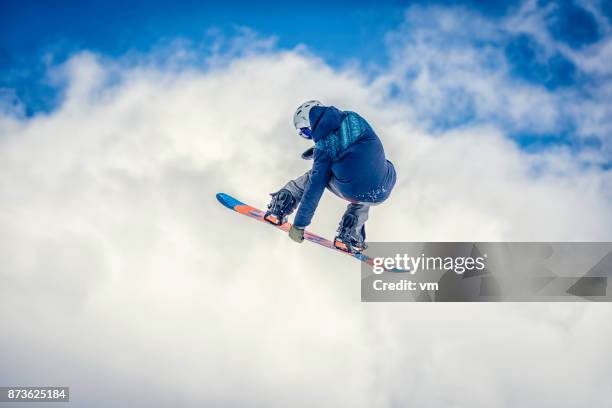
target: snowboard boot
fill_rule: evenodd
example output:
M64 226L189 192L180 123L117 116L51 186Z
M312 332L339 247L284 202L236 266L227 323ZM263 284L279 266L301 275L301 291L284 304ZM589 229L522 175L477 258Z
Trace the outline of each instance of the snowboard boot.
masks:
M282 189L277 192L271 194L272 200L267 207L268 209L264 216L264 220L275 225L281 225L287 222L287 217L292 213L296 206L296 201L288 189Z
M357 217L353 214L344 214L337 231L338 233L334 240L334 247L343 251L350 253L360 253L368 248L364 241L365 235L365 229L363 225L360 232L356 232Z

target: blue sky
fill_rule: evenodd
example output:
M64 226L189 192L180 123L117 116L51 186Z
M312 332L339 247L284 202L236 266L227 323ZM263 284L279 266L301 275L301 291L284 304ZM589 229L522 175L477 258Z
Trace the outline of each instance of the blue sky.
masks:
M463 7L496 18L519 5L516 1L497 2L459 1L310 2L304 6L283 2L213 2L181 1L169 3L164 1L132 2L92 1L9 1L2 2L0 17L0 68L2 75L2 86L16 88L20 96L24 97L30 111L48 108L50 102L37 95L44 54L51 55L57 63L78 49L86 49L108 55L120 55L131 50L146 50L162 41L174 38L184 38L198 42L207 40L207 30L216 29L230 34L238 27L249 27L263 36L275 36L280 48L290 48L303 43L333 66L354 59L364 64L384 65L388 63L385 47L385 34L401 24L405 9L411 5L449 5ZM577 73L574 66L560 55L555 53L548 61L536 61L534 57L538 44L526 36L517 36L502 44L517 76L550 87L575 85ZM596 23L590 13L573 3L564 1L548 22L550 31L555 37L573 47L581 47L597 41L600 37ZM610 15L610 6L601 9Z
M405 6L398 2L354 6L351 2L315 3L299 8L284 2L231 2L199 2L182 1L169 3L160 1L136 2L68 1L53 3L41 1L19 2L8 1L2 3L0 45L2 86L15 87L21 97L25 98L30 112L51 107L48 93L38 94L46 89L38 80L43 70L42 55L51 52L57 62L78 49L87 49L109 55L119 55L131 50L146 50L160 42L174 38L186 38L196 42L210 40L206 35L208 30L213 29L232 34L237 27L249 27L264 36L276 36L279 47L291 48L299 44L305 44L331 64L340 64L351 58L367 61L373 60L384 64L384 34L401 22Z
M289 49L302 44L332 67L339 68L355 62L367 73L394 69L393 47L398 37L413 38L435 26L436 8L465 11L474 16L480 16L492 25L506 23L529 2L502 2L456 1L312 2L297 5L283 2L200 2L194 1L168 2L158 1L138 2L86 1L4 1L0 7L0 96L23 106L26 116L51 110L61 103L61 87L48 80L48 67L61 63L79 50L88 50L106 56L117 57L133 51L146 52L156 46L180 38L196 44L211 42L211 30L230 37L241 27L247 27L263 37L275 37L277 49ZM558 99L571 92L576 97L599 105L608 100L608 95L593 95L593 91L609 80L609 73L586 72L577 66L577 59L592 52L589 48L608 38L612 8L609 2L596 0L589 2L562 1L558 2L534 1L532 8L540 13L539 26L525 30L505 29L490 36L480 35L478 25L470 27L469 19L465 28L466 36L453 32L448 35L434 33L439 38L430 42L440 49L493 49L500 55L480 62L484 65L506 64L509 81L543 90ZM444 130L484 120L500 122L526 149L558 143L573 145L600 143L602 135L578 139L567 137L577 128L572 117L562 117L563 126L534 130L506 118L479 117L474 107L473 98L462 90L446 90L450 103L433 115L431 122L433 127ZM422 21L417 18L413 25L406 23L406 9L419 7L432 10ZM534 11L523 14L522 19L533 15ZM457 108L457 100L464 100L463 104Z
M9 0L2 2L0 17L0 58L1 86L16 89L19 96L26 104L30 113L51 108L54 102L53 93L39 78L44 74L43 54L52 55L55 62L59 62L78 49L88 49L108 55L119 55L131 50L146 50L162 41L178 37L205 42L208 29L216 29L231 34L236 27L249 27L264 36L276 36L280 48L291 48L299 44L305 44L332 65L340 65L353 58L367 65L383 65L387 63L385 48L385 34L401 23L406 8L412 4L431 4L431 2L413 1L357 2L353 1L311 2L298 5L284 2L254 2L250 1L218 2L179 1L170 3L165 1L129 2L97 1L68 1L50 2L33 0L25 2ZM475 6L473 2L465 2L466 7L475 7L483 13L498 15L517 2L488 2ZM435 4L453 4L456 2L440 1Z

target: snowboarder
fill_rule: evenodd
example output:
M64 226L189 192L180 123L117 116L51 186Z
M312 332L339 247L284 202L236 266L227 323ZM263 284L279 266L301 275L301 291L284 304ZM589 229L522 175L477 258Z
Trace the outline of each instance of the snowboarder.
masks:
M272 198L264 218L269 222L279 225L287 221L287 217L299 206L293 225L289 231L290 238L298 243L304 240L304 228L310 224L325 187L339 197L350 202L340 222L334 242L335 248L354 253L367 249L365 227L370 206L380 204L388 198L396 181L396 174L393 164L386 159L381 141L367 122L355 112L340 110L333 106L323 106L320 101L312 100L301 104L294 114L293 123L299 135L314 142L314 146L303 152L302 159L314 159L313 168L296 179L290 181L278 191L271 194Z

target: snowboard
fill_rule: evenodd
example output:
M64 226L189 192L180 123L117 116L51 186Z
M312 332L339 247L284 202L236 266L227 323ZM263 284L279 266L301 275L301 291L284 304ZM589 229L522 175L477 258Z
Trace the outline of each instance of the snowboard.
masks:
M236 212L261 222L269 226L288 232L292 225L288 221L281 225L275 225L269 222L264 219L265 212L256 208L246 204L227 194L223 193L217 193L216 197L219 202L226 207ZM334 246L333 242L323 237L306 230L304 233L305 240L319 245L329 249L352 257L369 265L373 265L374 259L362 253L351 253L338 249ZM404 270L393 269L389 269L388 272L408 272Z

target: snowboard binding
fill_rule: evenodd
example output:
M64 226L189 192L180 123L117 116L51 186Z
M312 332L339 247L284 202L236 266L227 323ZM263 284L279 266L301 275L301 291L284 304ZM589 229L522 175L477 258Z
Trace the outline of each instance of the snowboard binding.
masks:
M279 226L287 222L288 215L294 210L296 201L290 192L286 189L282 189L276 193L270 194L272 195L272 199L264 216L264 220L274 225Z
M334 247L348 253L360 253L368 248L363 239L356 239L355 225L357 224L357 217L352 214L345 214L337 231L338 235L334 239Z
M367 244L364 242L358 242L357 240L351 239L347 241L342 240L339 236L334 239L334 247L342 251L353 254L360 253L367 249Z

